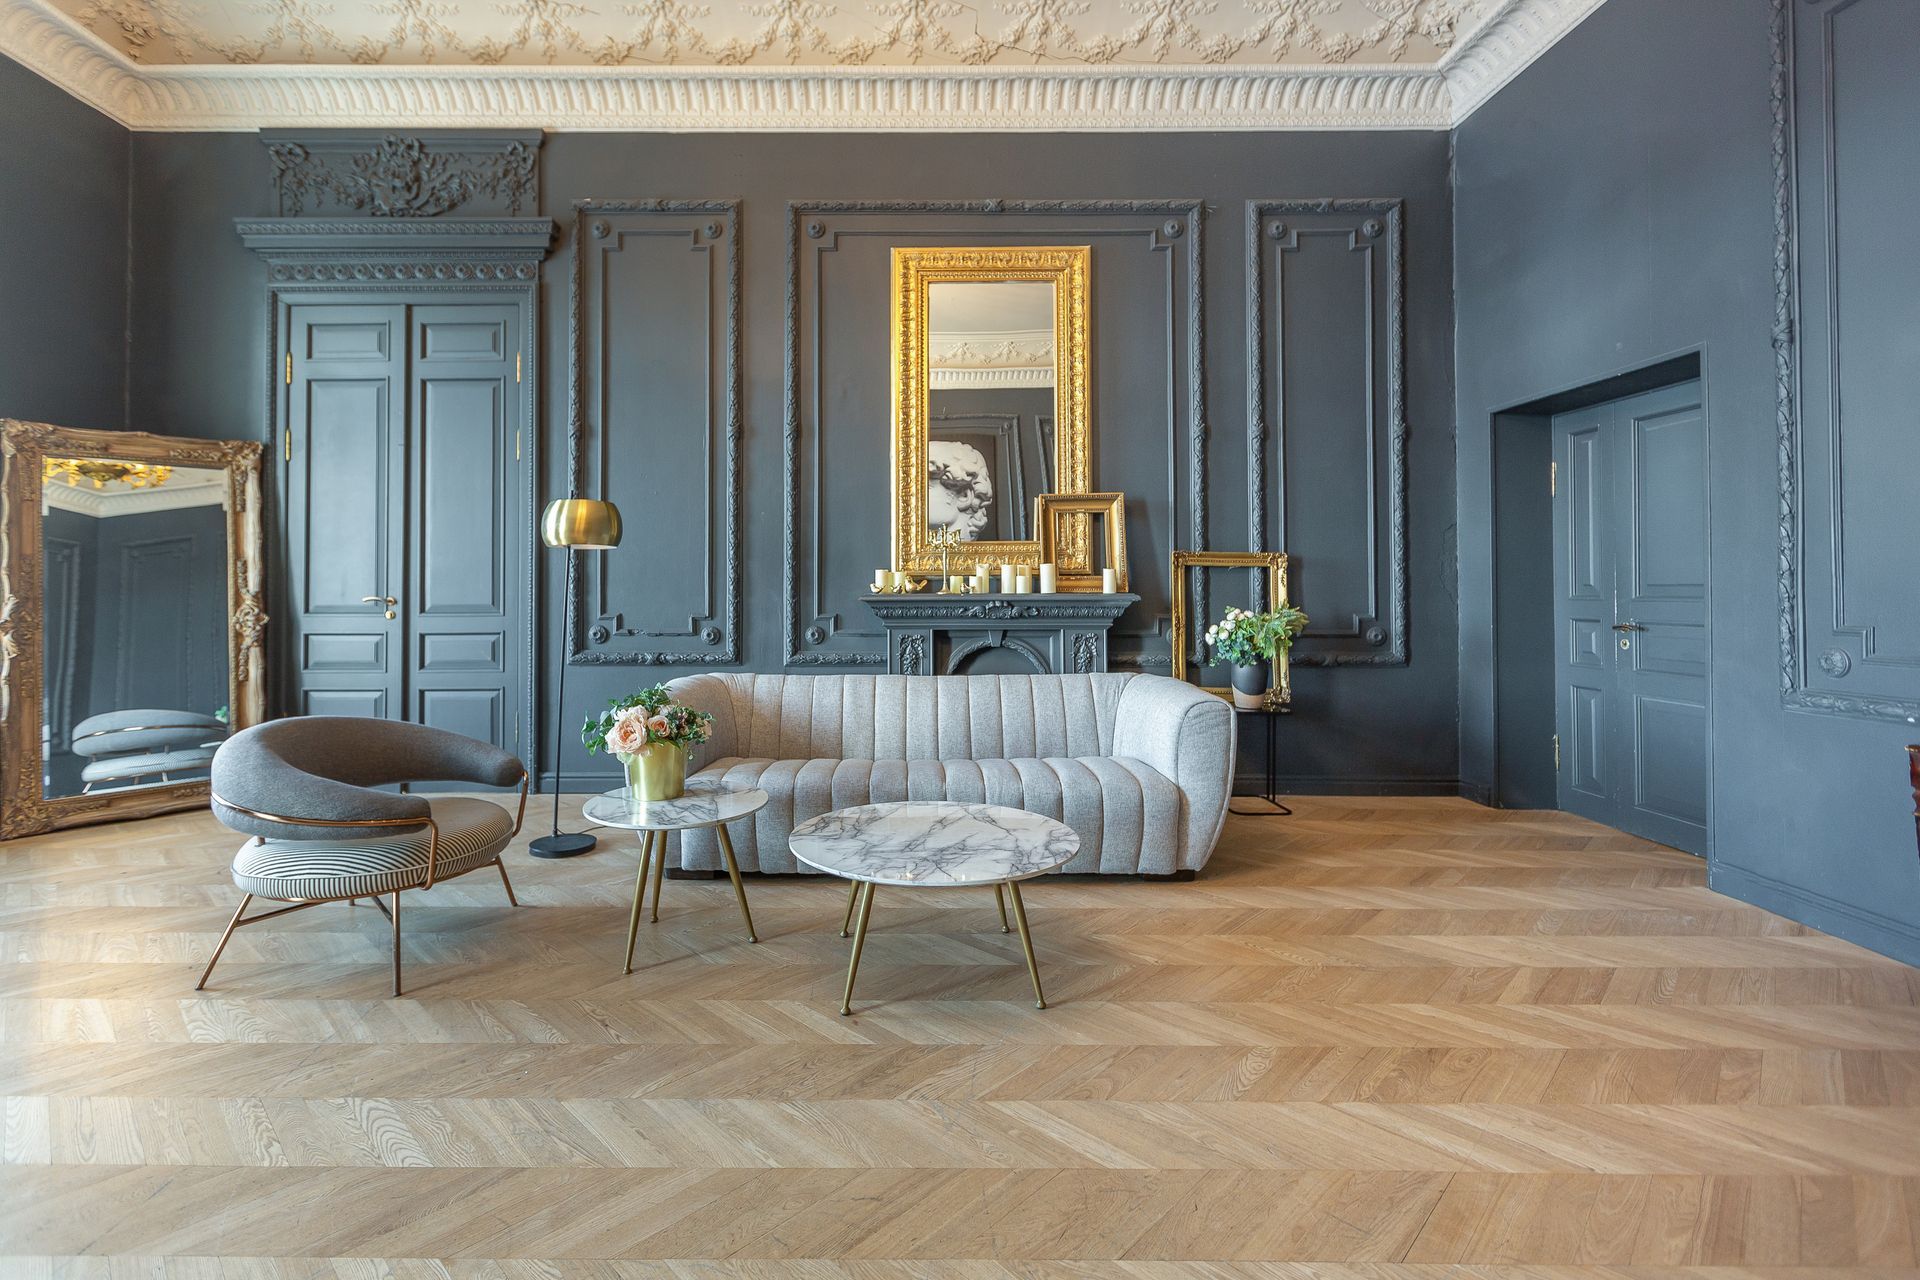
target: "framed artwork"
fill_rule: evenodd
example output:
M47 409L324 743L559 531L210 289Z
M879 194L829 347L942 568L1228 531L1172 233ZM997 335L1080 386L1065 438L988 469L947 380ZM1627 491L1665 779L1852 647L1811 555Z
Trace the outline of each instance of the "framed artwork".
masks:
M1268 608L1287 603L1287 555L1281 552L1173 551L1171 561L1171 672L1173 679L1187 681L1187 653L1192 640L1187 587L1193 570L1216 568L1245 568L1266 571ZM1290 664L1284 653L1274 657L1269 700L1278 706L1291 701ZM1232 690L1225 686L1200 686L1206 691L1230 700Z

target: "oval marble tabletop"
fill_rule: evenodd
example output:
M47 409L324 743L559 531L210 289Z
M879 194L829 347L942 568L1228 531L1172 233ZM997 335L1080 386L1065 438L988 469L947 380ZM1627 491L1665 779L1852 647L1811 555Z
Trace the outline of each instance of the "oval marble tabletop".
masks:
M790 849L799 862L847 879L896 886L981 886L1036 877L1069 861L1079 849L1079 838L1068 826L1040 815L1000 806L943 802L897 802L862 806L827 813L799 825L790 836Z
M587 800L582 813L587 821L600 826L653 831L693 829L720 825L751 815L767 804L769 797L763 789L738 787L713 778L697 778L687 781L685 793L677 799L645 803L634 800L626 787L606 792Z

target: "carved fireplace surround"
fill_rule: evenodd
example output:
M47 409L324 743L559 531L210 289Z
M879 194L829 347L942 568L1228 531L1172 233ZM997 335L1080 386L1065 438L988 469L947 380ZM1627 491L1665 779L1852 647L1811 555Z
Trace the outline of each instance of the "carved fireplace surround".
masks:
M995 663L1003 669L1025 667L1037 673L1064 674L1102 672L1108 670L1108 632L1115 619L1140 598L1134 594L1071 593L1047 595L945 595L929 594L869 595L863 598L885 627L888 638L888 669L891 674L933 675L966 673L972 663L993 651L1018 657L1017 663Z

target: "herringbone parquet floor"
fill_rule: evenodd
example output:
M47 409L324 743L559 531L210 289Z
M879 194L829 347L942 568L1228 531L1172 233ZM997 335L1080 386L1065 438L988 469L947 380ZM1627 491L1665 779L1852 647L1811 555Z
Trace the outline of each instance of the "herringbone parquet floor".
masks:
M0 1273L8 1277L452 1277L456 1280L1049 1280L1526 1276L1914 1274L1920 1242L1920 973L1709 892L1701 862L1565 816L1488 811L1461 801L1307 799L1294 819L1236 819L1199 882L1047 881L1027 895L1051 1008L1033 1009L1017 939L1000 933L990 894L881 892L853 1019L835 1016L847 944L836 936L845 892L828 880L750 880L761 945L746 945L727 883L668 881L662 922L643 927L634 975L619 973L636 845L611 832L596 855L560 864L509 856L523 908L510 909L491 870L408 898L408 995L387 999L387 925L370 907L327 906L238 933L206 994L191 986L236 899L224 869L236 841L202 814L58 834L0 847L0 1094L5 1096Z

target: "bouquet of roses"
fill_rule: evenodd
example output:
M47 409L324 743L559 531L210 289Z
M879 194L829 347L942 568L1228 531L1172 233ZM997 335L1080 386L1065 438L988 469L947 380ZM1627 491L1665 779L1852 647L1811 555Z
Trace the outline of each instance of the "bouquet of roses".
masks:
M591 754L603 749L619 755L635 755L650 746L663 743L684 748L706 742L711 735L713 715L673 701L664 685L658 685L611 701L609 710L587 717L582 729L582 743Z
M1209 627L1205 635L1206 642L1222 660L1241 666L1252 666L1271 659L1289 649L1295 637L1309 622L1304 612L1288 604L1273 610L1257 613L1233 607L1227 607L1221 621Z

